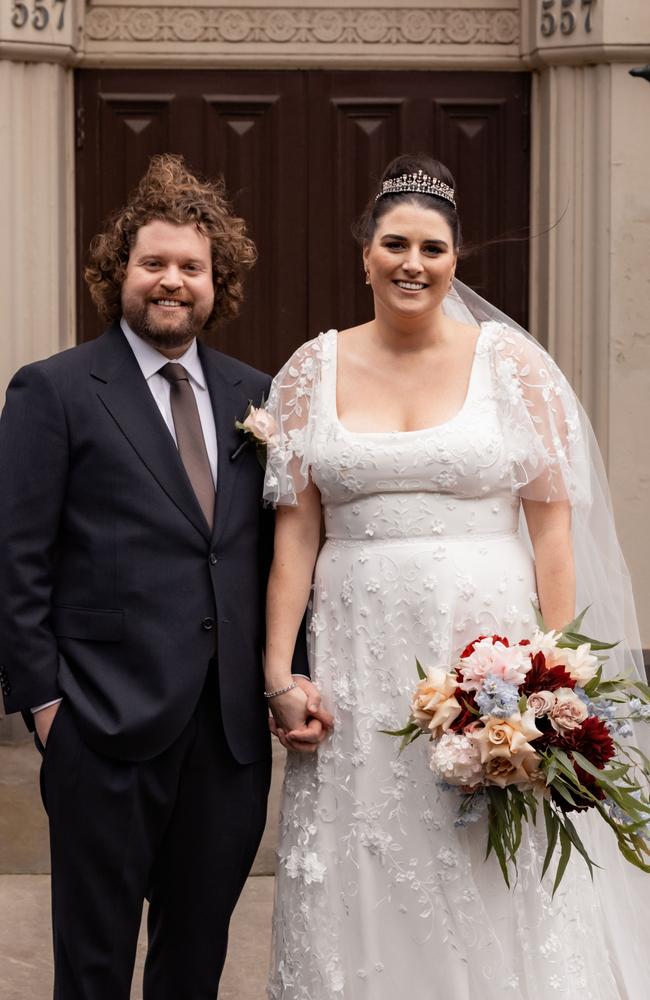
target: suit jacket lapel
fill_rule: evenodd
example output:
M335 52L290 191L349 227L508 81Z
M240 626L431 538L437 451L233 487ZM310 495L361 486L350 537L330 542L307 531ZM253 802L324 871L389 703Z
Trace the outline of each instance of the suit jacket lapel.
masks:
M200 342L198 343L199 355L211 398L216 427L218 447L218 468L215 516L212 537L213 544L217 543L223 532L234 491L235 483L241 466L238 460L232 462L231 457L241 443L241 436L235 427L235 421L243 419L248 402L240 387L241 378L230 370L227 357L206 347Z
M125 337L118 326L113 326L96 342L91 375L97 382L97 393L102 402L153 476L177 507L206 539L210 540L210 531L195 494L188 479L176 446ZM221 471L221 456L219 462L219 475Z

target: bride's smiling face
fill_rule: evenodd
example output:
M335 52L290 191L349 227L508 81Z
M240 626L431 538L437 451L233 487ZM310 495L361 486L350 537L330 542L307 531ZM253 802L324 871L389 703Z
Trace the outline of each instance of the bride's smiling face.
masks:
M376 306L412 318L432 311L440 305L448 291L455 271L457 255L450 226L440 213L433 209L424 209L419 204L407 202L396 206L379 219L372 240L363 250L364 265L369 275Z

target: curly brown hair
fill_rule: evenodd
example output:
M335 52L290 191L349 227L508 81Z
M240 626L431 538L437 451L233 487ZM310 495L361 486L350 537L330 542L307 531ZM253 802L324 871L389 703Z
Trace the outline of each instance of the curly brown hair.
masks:
M221 321L237 316L243 297L243 272L254 265L257 256L254 243L247 237L244 220L234 215L226 194L223 178L212 181L199 178L189 171L181 155L161 154L152 157L147 171L124 207L113 214L107 221L104 232L94 237L90 246L90 261L84 272L91 296L102 318L108 322L118 322L121 315L121 289L130 253L140 228L156 219L181 225L192 223L211 241L212 268L215 296L213 309L204 327L205 332L212 332Z

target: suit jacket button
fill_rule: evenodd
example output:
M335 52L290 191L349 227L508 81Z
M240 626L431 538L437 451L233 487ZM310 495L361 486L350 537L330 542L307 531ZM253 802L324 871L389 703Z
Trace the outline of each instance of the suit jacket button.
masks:
M218 561L218 559L215 553L210 553L209 560L210 564L212 565L216 565Z
M201 628L206 631L211 631L214 627L215 623L213 619L209 617L207 617L202 620L201 624Z

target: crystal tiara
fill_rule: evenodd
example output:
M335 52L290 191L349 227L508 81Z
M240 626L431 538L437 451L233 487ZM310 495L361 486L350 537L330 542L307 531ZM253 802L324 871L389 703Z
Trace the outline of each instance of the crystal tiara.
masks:
M389 179L383 182L380 191L376 197L376 201L384 195L403 193L420 193L441 198L450 202L456 209L455 194L454 189L436 177L432 177L420 169L410 174L406 173Z

